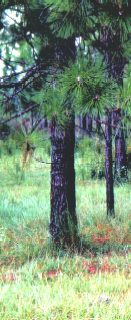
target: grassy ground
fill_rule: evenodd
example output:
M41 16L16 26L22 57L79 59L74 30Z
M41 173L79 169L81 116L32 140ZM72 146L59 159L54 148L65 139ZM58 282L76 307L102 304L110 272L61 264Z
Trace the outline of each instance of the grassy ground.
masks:
M49 181L50 179L49 166L33 162L23 175L19 163L19 155L12 157L3 156L0 162L0 279L0 319L5 320L52 320L63 320L68 319L85 320L89 320L93 319L98 320L129 320L131 312L130 304L131 284L130 238L131 220L131 189L130 184L115 188L116 210L116 219L110 221L106 219L105 183L96 181L81 181L76 165L77 177L77 211L79 223L79 232L81 239L81 246L86 242L86 249L81 252L57 251L52 247L48 233L49 213Z

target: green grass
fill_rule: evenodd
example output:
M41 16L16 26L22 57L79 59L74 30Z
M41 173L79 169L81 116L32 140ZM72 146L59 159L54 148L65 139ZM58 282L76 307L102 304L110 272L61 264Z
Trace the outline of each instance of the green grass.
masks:
M80 252L62 251L58 251L52 246L48 231L50 208L49 190L50 178L50 170L49 166L37 163L34 160L24 174L20 167L19 153L14 157L2 156L0 163L0 277L0 319L5 320L41 320L45 319L56 320L74 319L79 320L129 320L131 312L130 303L131 286L130 288L131 276L130 268L131 266L130 242L131 219L131 191L130 184L126 184L115 188L116 218L111 221L106 219L105 181L84 181L80 179L79 171L76 162L76 172L77 212L79 224L79 232L81 239L82 247L86 243L85 249Z

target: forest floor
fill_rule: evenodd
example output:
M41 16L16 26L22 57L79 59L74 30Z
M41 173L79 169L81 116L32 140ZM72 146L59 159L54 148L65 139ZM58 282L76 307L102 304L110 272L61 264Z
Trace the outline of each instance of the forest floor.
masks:
M79 223L79 233L81 241L81 247L86 249L79 251L57 250L52 247L48 231L49 217L49 196L50 170L49 166L32 162L31 166L23 174L20 168L18 158L3 156L0 162L0 275L0 320L64 320L68 319L79 320L130 320L131 310L130 298L131 296L131 238L130 234L131 228L131 186L129 183L115 188L115 200L116 218L112 220L107 220L106 215L105 186L104 180L100 181L93 180L87 181L83 181L79 178L79 174L76 169L77 214Z

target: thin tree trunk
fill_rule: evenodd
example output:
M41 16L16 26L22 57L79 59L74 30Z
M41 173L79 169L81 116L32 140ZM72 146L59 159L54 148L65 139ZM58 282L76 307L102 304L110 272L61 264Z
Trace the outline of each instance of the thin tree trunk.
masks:
M106 27L103 34L104 48L104 54L106 62L108 67L108 71L109 77L113 77L113 79L117 82L119 86L123 86L123 76L125 64L127 63L126 59L123 54L123 49L121 46L121 41L120 37L119 30L113 35L113 31L108 28L106 30ZM117 125L120 127L118 131L116 127L115 142L115 169L116 167L115 174L115 178L118 182L118 176L119 178L119 182L128 180L127 167L127 160L126 162L127 154L126 156L125 138L124 133L122 127L121 117L118 117L118 113L116 110ZM115 49L111 50L112 46Z
M99 136L101 132L101 128L100 117L99 112L96 119L96 129Z
M122 182L127 181L128 177L127 172L127 161L126 148L125 141L124 132L123 128L120 128L121 122L121 111L120 109L114 112L113 111L113 116L115 127L116 125L115 136L115 180L120 183L122 180Z
M106 192L107 210L107 215L110 216L115 216L114 207L114 197L113 178L113 173L112 166L113 168L112 159L112 115L111 111L108 111L106 128L105 129L105 165L106 183Z
M123 129L119 129L117 135L116 133L115 146L115 154L116 152L115 161L115 179L119 182L123 181L123 182L128 180L127 167L127 159L126 150L124 134Z
M90 137L91 136L92 130L92 116L91 115L87 113L85 116L80 117L80 125L84 131L85 129L86 131L86 135L87 133Z
M85 130L86 130L86 115L82 117L82 129Z
M58 245L70 244L75 241L77 234L77 224L76 209L75 186L75 179L74 158L75 136L75 124L74 117L72 116L65 128L60 128L60 126L56 124L55 120L52 121L51 134L52 151L51 158L51 209L50 228L50 232L54 243Z
M48 127L48 121L46 115L44 118L44 128L47 129Z
M120 183L122 182L126 182L128 179L127 159L126 146L126 141L123 128L122 127L123 125L121 119L121 110L119 110L114 112L116 121L115 122L116 127L115 134L115 175L114 177L116 181Z
M89 137L90 135L91 137L92 131L92 121L93 123L92 116L89 114L87 114L86 119L86 125Z
M95 43L96 47L103 53L108 69L108 71L109 77L113 77L118 84L122 86L124 68L126 61L122 54L123 50L121 46L121 41L119 31L118 29L114 34L110 27L103 27L101 34L101 38ZM112 168L111 170L112 163L108 164L108 160L112 162L112 155L111 158L107 157L108 153L108 149L107 140L106 142L106 163L107 161L106 168L106 179L107 179L106 183L107 189L106 193L110 192L109 193L109 196L107 193L107 213L110 214L114 215L114 202L113 185L113 181ZM122 147L125 146L124 136L119 130L119 136L117 135L115 143L116 149L117 147L116 154L116 165L117 167L118 158L117 160L118 153L117 149L121 150L121 156L123 159L126 157L125 148ZM106 135L108 135L109 128L107 126L106 131ZM123 172L122 167L119 171L119 172L121 176L122 170ZM119 169L121 165L120 161L119 160ZM112 146L110 146L109 149L110 150ZM112 134L111 132L110 135ZM119 144L119 149L118 147ZM122 155L123 152L123 157Z

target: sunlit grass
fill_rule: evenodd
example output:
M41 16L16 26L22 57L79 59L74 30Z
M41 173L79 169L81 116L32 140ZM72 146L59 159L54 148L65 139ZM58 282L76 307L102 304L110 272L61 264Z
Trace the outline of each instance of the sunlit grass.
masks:
M21 169L20 164L19 153L14 157L5 156L1 158L0 165L0 177L1 181L0 188L0 319L5 320L63 320L67 319L82 320L130 320L131 309L130 308L130 298L131 290L130 286L131 276L130 246L131 212L131 191L130 184L126 184L115 188L115 198L116 218L111 221L107 220L106 216L105 181L84 181L80 179L79 173L76 162L76 181L77 203L77 212L79 224L79 232L82 243L86 244L85 249L80 252L57 250L51 245L48 229L50 210L50 166L37 163L33 160L30 166L24 173Z
M14 276L13 280L11 280L11 271L7 273L7 280L3 279L1 283L0 300L1 298L1 309L0 313L1 319L21 319L25 320L32 319L78 319L107 319L115 319L130 320L130 280L129 275L124 272L117 272L114 274L103 274L97 273L90 276L87 271L82 270L82 258L75 256L71 259L70 257L62 258L62 263L58 259L54 262L55 266L58 265L60 270L55 277L49 277L47 272L42 271L42 265L44 270L44 268L51 264L47 258L39 264L35 261L27 264L13 272Z

